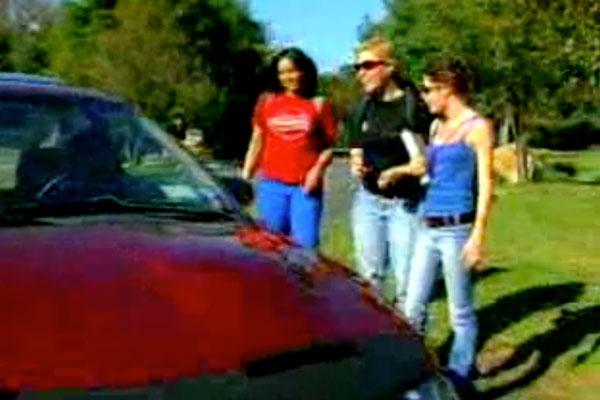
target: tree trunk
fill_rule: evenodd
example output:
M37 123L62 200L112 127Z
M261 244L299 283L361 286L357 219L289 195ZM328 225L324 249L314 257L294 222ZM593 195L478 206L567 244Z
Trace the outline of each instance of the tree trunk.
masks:
M500 124L498 135L497 145L502 146L506 145L511 141L511 137L514 138L516 129L515 125L515 121L513 109L513 105L505 105L504 110Z
M507 171L510 181L516 183L527 181L530 176L530 170L529 153L527 148L526 139L522 129L521 116L521 110L519 106L508 102L503 108L501 122L498 131L497 145L500 147L506 146L514 141L514 151L513 156L515 159L512 165L514 169L512 175ZM501 161L496 168L501 168Z
M522 120L521 116L522 112L519 108L513 113L515 133L515 142L517 161L517 170L518 182L523 182L527 181L530 175L529 171L528 154L528 150L525 135L523 131Z

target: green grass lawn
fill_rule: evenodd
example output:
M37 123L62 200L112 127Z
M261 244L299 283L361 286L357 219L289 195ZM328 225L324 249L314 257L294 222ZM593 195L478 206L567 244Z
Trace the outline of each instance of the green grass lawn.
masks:
M476 276L476 291L480 330L480 347L478 363L483 375L477 382L486 399L554 399L568 400L600 399L600 247L597 243L600 238L600 186L565 182L539 182L519 185L499 185L488 238L489 263L487 270ZM336 258L352 264L352 247L348 222L349 201L347 197L350 182L340 174L330 175L330 190L323 231L322 252ZM443 357L447 352L449 337L445 299L441 292L432 306L432 321L427 341ZM600 151L575 153L552 155L561 161L566 158L580 171L600 171Z

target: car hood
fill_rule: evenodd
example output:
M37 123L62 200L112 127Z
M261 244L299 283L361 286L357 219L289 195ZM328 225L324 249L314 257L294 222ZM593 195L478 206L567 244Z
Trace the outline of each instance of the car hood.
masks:
M145 232L123 226L101 225L94 226L17 228L3 229L0 233L0 319L3 323L0 339L0 387L40 389L63 387L89 387L124 386L152 381L243 371L265 359L294 350L359 342L377 335L403 335L403 341L418 343L395 317L349 278L349 274L337 265L300 250L258 229L249 228L228 236L179 235Z

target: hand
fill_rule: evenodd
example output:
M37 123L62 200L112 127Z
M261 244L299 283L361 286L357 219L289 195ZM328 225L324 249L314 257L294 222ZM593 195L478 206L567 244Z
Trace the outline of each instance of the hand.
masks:
M362 179L367 172L367 169L364 164L363 150L359 148L352 148L350 151L350 168L351 172L354 176Z
M242 170L238 171L240 177L243 179L248 181L252 179L252 175L249 171L245 169L240 169Z
M476 235L471 235L463 247L461 255L466 264L468 268L472 269L477 270L483 269L484 264L484 260L483 241L480 236Z
M398 178L398 171L396 167L392 167L387 169L386 169L380 173L380 174L377 181L378 187L381 189L385 189L390 185L394 183Z
M323 176L324 174L322 169L318 166L313 166L308 172L305 177L303 185L303 189L305 193L311 193L321 188L323 183Z

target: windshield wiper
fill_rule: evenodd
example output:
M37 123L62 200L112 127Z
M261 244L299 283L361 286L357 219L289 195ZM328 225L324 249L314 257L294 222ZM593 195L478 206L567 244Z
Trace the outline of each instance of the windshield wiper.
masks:
M45 217L78 216L105 214L125 214L158 215L163 217L203 222L212 221L233 221L238 219L238 215L233 210L225 209L204 208L179 203L159 201L154 202L148 201L124 200L111 195L98 196L65 201L66 200L56 201L49 200L30 202L25 202L6 207L2 210L2 214L15 216L20 215L34 218Z
M207 208L195 207L179 203L161 202L138 202L124 201L121 206L138 212L145 213L190 221L200 221L204 222L215 221L231 221L238 220L238 214L234 212L235 210L224 208Z

